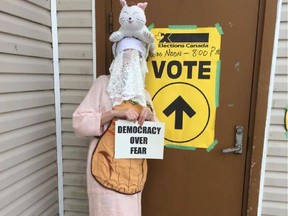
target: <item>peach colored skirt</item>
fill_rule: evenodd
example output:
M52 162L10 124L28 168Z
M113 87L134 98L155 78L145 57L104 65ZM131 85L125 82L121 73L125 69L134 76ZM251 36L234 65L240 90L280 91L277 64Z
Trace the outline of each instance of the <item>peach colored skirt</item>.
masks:
M121 194L111 190L105 188L98 183L91 174L91 160L92 154L95 148L98 140L94 138L89 147L88 157L87 162L87 189L89 201L89 215L92 216L141 216L141 198L142 192L133 195L129 195Z

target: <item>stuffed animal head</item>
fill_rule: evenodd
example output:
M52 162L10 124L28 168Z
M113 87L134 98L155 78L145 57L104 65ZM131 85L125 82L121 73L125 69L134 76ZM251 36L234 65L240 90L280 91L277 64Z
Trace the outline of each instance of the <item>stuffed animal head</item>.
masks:
M131 31L135 31L139 30L145 26L146 22L146 17L144 11L147 6L148 3L147 2L143 3L138 3L137 5L129 6L127 4L125 0L120 0L121 6L122 4L122 9L120 13L119 20L120 25L123 30Z

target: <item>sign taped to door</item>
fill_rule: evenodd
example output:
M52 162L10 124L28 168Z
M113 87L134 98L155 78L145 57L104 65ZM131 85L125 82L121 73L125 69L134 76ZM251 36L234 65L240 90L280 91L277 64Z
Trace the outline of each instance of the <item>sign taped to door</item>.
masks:
M165 122L165 146L170 147L191 150L198 148L204 148L210 151L217 143L214 137L215 133L216 110L219 105L219 95L220 65L221 67L220 54L221 36L224 32L218 23L213 27L197 28L197 26L169 26L169 28L154 28L151 30L155 37L155 56L148 58L148 68L149 72L146 77L146 87L151 95L157 116L161 122Z

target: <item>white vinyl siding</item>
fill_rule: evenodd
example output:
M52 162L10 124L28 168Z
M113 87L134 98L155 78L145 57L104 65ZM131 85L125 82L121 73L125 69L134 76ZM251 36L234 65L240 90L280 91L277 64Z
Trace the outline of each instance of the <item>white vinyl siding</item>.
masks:
M288 216L288 147L287 138L285 132L284 119L287 103L288 105L288 70L287 72L288 64L288 38L287 33L288 25L288 21L287 17L288 13L288 5L287 0L283 0L282 6L281 17L280 30L277 53L276 72L275 76L273 98L269 131L266 170L265 172L264 189L262 209L262 216Z
M0 120L0 215L58 215L57 169L56 154L55 119L53 73L51 35L50 1L38 0L0 0L0 7Z
M62 127L63 161L63 174L64 196L64 212L65 216L69 216L78 215L76 216L88 215L88 201L86 185L86 164L89 140L80 139L75 136L72 126L72 113L83 99L93 82L92 67L93 58L92 53L92 4L91 0L57 0L57 7L58 34L59 46L59 59L61 90L61 105Z

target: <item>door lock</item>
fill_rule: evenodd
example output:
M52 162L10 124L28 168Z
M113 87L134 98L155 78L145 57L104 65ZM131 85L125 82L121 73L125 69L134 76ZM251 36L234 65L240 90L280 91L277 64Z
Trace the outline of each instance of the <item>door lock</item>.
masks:
M222 153L229 153L242 154L243 138L243 126L236 126L235 141L235 147L231 148L227 148L222 150Z

